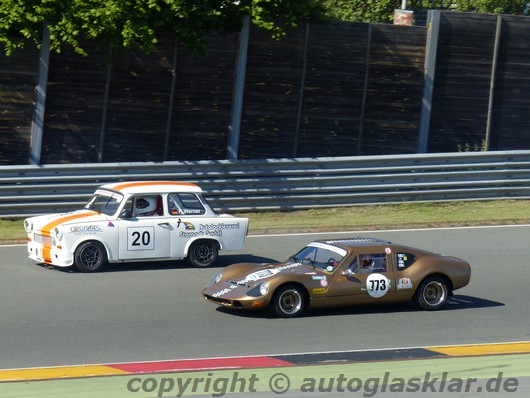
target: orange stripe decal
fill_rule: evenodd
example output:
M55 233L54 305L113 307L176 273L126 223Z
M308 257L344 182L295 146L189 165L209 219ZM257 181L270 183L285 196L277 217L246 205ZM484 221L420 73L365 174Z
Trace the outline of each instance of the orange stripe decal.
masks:
M125 183L118 185L115 186L114 189L119 191L120 190L133 187L144 186L165 185L198 187L198 185L191 183L180 182L164 181L147 181L143 182L135 182Z
M50 236L50 231L56 226L65 222L73 220L91 216L98 214L95 212L89 211L91 212L77 214L73 214L68 216L60 217L53 221L47 224L43 227L41 233L42 231L43 236Z
M65 222L77 219L88 217L97 214L96 212L90 211L89 212L77 214L67 215L69 216L60 217L44 226L41 231L42 235L49 237L51 234L51 230L58 225ZM51 245L45 243L42 248L42 257L45 263L52 263L51 254Z

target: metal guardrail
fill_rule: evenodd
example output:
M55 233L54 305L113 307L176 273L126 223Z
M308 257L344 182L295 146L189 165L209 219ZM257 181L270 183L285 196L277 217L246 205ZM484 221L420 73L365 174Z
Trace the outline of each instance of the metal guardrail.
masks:
M0 218L14 218L46 213L67 211L81 208L98 186L108 182L139 180L167 180L197 182L203 189L213 208L225 211L286 210L368 204L437 201L505 199L512 198L530 198L530 151L503 151L499 152L477 152L350 157L204 161L51 165L37 166L0 166Z

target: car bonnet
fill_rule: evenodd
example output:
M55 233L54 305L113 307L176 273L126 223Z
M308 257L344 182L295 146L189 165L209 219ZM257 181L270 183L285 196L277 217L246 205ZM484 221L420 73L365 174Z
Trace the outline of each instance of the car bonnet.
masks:
M49 235L51 230L56 227L61 225L74 224L80 222L84 223L89 222L101 221L106 219L103 214L88 210L79 210L74 212L50 214L41 216L32 217L28 219L28 222L32 223L34 231L39 231L45 235Z

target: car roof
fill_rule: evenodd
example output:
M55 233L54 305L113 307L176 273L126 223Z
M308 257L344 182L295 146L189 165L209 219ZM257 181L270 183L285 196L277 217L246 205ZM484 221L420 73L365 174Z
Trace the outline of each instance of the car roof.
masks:
M389 245L392 243L383 239L368 237L354 237L350 238L338 239L333 239L319 240L318 242L324 243L347 249L358 247L376 246L385 245Z
M202 189L197 185L193 183L169 181L122 181L124 182L119 182L102 185L100 188L112 190L126 194L149 193L177 192L196 193L202 193Z

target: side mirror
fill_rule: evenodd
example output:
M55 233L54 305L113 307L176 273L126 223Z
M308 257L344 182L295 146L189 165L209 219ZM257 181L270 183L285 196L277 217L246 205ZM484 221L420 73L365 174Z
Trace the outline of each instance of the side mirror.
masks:
M349 268L345 269L347 270L342 271L341 275L343 276L350 277L354 274L353 273L351 269Z
M129 209L123 209L119 216L119 218L124 219L128 219L132 218L132 211Z

